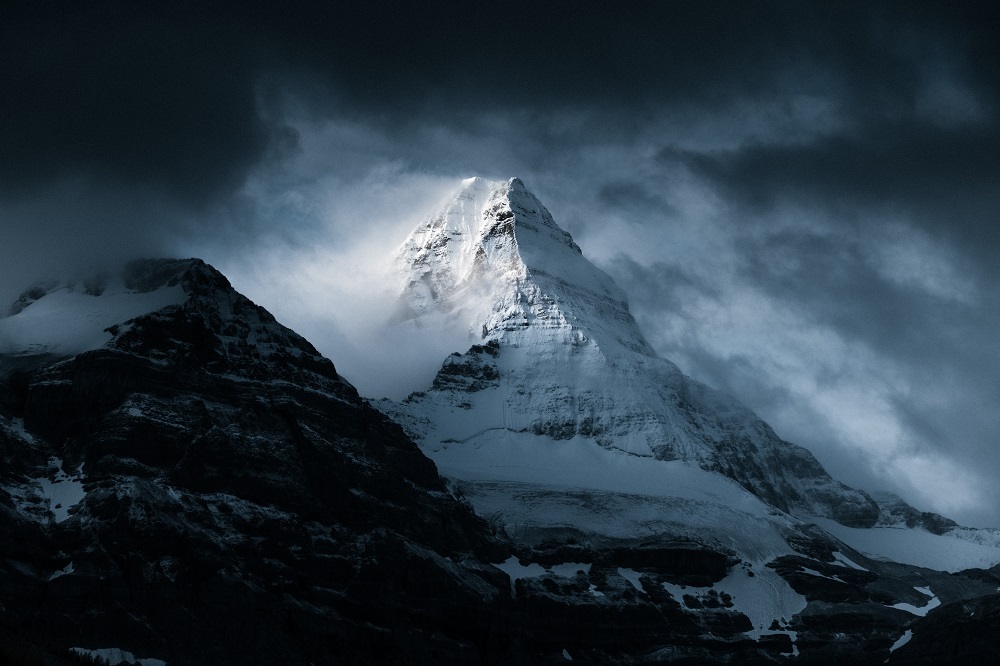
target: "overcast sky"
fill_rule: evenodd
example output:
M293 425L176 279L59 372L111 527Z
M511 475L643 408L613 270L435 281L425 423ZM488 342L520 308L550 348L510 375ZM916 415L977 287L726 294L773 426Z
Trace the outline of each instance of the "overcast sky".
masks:
M394 285L380 278L381 262L460 178L520 176L593 260L619 280L650 343L690 375L737 396L768 420L780 435L810 448L836 477L868 489L893 488L917 506L970 523L1000 525L1000 350L998 346L1000 253L1000 18L995 3L838 2L420 3L376 9L359 3L282 3L269 11L197 4L151 15L124 2L66 14L39 1L11 8L0 26L0 299L7 303L36 278L140 255L198 255L217 266L242 290L316 343L365 394L398 394L426 385L448 341L419 356L380 329Z

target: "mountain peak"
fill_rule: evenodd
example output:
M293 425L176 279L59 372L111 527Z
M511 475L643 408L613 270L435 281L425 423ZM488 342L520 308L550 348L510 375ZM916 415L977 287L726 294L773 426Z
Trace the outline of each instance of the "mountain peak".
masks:
M130 262L121 271L105 272L83 279L55 280L39 284L25 291L5 318L0 318L0 367L30 367L101 350L144 358L159 366L178 366L202 369L212 373L255 379L266 378L287 380L300 374L299 381L311 380L318 384L347 385L337 374L331 362L321 356L308 341L276 321L271 314L236 291L222 273L200 259L143 259Z
M473 338L483 340L504 337L513 345L518 331L530 328L560 330L563 337L601 338L607 348L622 346L646 354L653 354L628 311L626 297L609 276L586 259L570 234L559 226L541 202L515 177L502 182L470 177L435 212L416 227L396 253L396 268L402 283L400 315L402 319L414 319L435 313L446 313L468 328ZM609 331L605 325L609 321L618 322Z
M868 496L832 480L808 451L780 439L771 428L738 402L687 377L673 363L657 355L638 329L623 293L607 274L591 263L538 199L517 178L498 182L475 178L463 181L455 194L412 232L395 257L402 282L402 316L446 327L465 326L471 335L470 351L447 358L429 391L414 395L395 412L442 471L457 478L481 478L483 467L518 478L537 466L587 471L565 481L576 486L594 482L603 472L585 466L609 452L627 457L689 463L729 478L773 507L805 515L829 517L848 525L869 526L878 519L878 507ZM639 487L627 480L620 489L630 493ZM551 459L562 449L572 462Z
M554 240L580 253L580 249L573 241L570 235L558 226L543 205L525 186L519 178L513 177L504 181L493 181L478 177L464 179L458 188L449 195L436 211L413 231L401 249L402 255L409 251L424 256L431 254L440 254L457 281L467 279L474 268L479 251L495 250L497 254L506 254L505 259L513 259L526 241L532 246L530 235L543 230ZM513 244L500 240L505 237L513 237L517 242ZM498 258L488 253L487 259Z

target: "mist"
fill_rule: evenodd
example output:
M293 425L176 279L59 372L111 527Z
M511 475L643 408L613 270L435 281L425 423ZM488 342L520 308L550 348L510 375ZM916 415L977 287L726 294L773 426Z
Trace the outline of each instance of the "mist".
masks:
M456 187L457 178L402 171L398 164L378 164L360 177L343 171L322 157L339 154L328 142L319 138L293 159L280 166L281 175L275 178L277 165L268 169L268 180L254 179L243 193L259 217L272 219L269 228L280 228L273 220L301 220L281 233L259 235L235 252L227 237L194 241L184 250L200 253L228 277L235 287L313 343L319 351L334 361L338 371L367 397L400 399L429 385L445 357L472 344L468 326L429 326L393 321L404 285L402 275L394 272L391 258L413 228L435 210Z

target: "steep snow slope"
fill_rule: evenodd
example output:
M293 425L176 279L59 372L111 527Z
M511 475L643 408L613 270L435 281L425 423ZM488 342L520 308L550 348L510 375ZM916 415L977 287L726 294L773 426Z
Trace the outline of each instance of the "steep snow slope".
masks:
M674 364L657 356L639 331L622 292L607 275L583 257L580 249L518 178L496 183L475 178L464 181L452 200L412 232L399 251L397 262L403 292L401 314L412 318L443 312L480 342L465 353L448 357L429 391L411 396L398 409L386 404L446 472L462 478L453 462L456 448L488 449L487 457L502 457L504 442L512 437L539 436L510 455L513 465L526 449L549 449L556 443L572 440L579 456L569 456L558 464L576 466L591 447L649 459L685 461L726 476L773 507L798 514L828 517L847 525L868 527L878 519L878 506L868 496L831 479L807 450L781 440L762 420L730 398L684 376ZM631 492L630 481L624 478L617 490Z

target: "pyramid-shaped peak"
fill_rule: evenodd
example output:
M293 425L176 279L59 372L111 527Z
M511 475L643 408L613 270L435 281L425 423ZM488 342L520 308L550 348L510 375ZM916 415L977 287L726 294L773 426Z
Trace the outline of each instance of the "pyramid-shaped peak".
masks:
M568 233L557 225L550 213L520 179L515 177L500 181L474 177L462 180L458 188L449 195L439 208L412 232L400 250L402 255L431 251L442 256L446 254L451 267L465 273L473 266L462 259L462 254L472 259L483 251L489 258L497 258L497 251L504 255L504 263L518 255L521 260L526 259L525 253L534 249L543 250L537 258L546 264L553 250L562 251L568 248L578 255L582 252ZM556 247L545 247L554 241Z
M505 180L492 180L477 176L463 179L457 189L447 196L444 202L439 208L436 214L431 216L432 219L448 212L463 202L473 202L481 206L500 201L512 201L516 203L527 203L529 208L544 208L534 194L530 192L521 179L516 177L512 177Z
M684 462L726 476L776 509L834 519L850 526L870 526L879 518L878 506L871 498L832 479L808 451L781 440L768 425L736 401L684 376L678 367L654 352L631 315L625 296L609 275L590 262L534 195L516 178L501 183L469 178L444 210L416 228L398 256L403 282L400 310L411 320L427 315L428 326L469 327L470 351L448 358L429 390L411 397L399 417L413 416L412 431L445 472L461 477L470 470L489 467L492 481L518 481L500 470L559 467L564 459L545 453L552 442L574 441L566 450L596 453L613 450L625 455ZM583 477L566 478L566 484L579 485ZM540 462L523 466L528 458Z
M609 276L584 257L571 235L558 226L545 206L515 177L502 182L472 177L463 181L438 211L416 227L396 254L396 266L401 282L400 319L410 319L434 312L457 314L477 339L503 337L512 343L516 331L535 327L559 328L565 336L603 337L611 341L607 344L652 353L628 312L625 296ZM607 322L617 322L611 332Z
M397 252L397 267L402 278L406 309L419 314L434 309L452 309L457 297L467 301L468 292L496 294L496 290L523 290L526 282L543 275L556 277L563 281L619 301L625 298L605 274L584 258L580 248L566 231L559 227L543 204L515 177L500 181L474 177L463 180L436 211L415 228Z
M461 189L472 188L485 188L490 190L494 190L503 187L524 190L525 188L523 181L517 177L511 177L505 180L493 180L478 176L474 176L461 180Z

